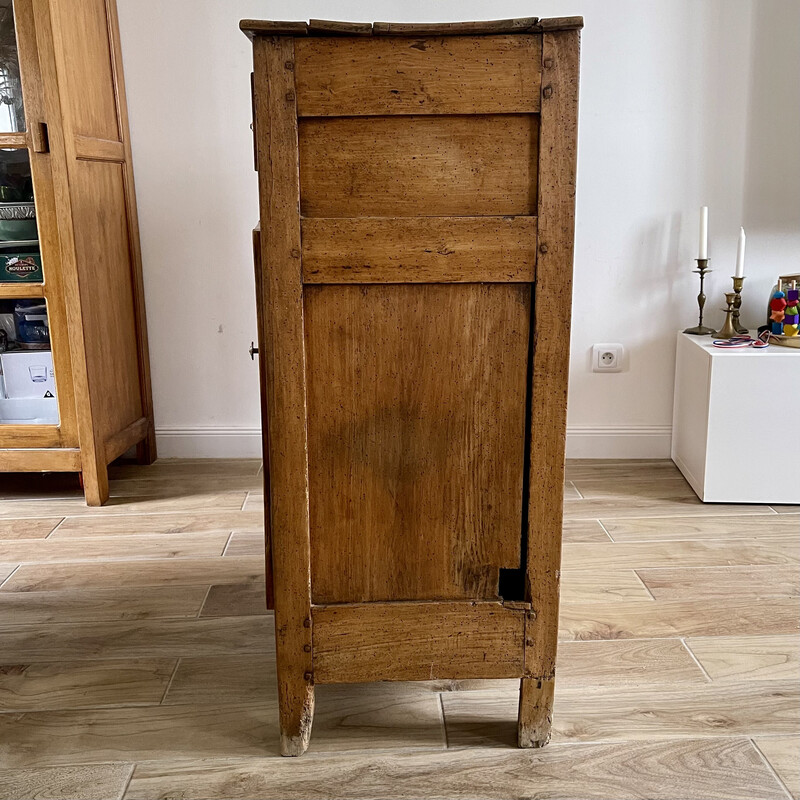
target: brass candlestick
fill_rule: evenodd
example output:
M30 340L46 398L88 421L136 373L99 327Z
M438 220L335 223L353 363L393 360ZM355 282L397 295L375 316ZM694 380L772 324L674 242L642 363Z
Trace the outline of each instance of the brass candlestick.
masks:
M710 335L714 333L713 329L703 325L703 316L706 299L704 292L704 278L711 270L707 268L709 259L696 259L698 265L698 269L694 270L695 273L700 275L700 291L697 298L699 309L699 322L697 326L685 329L683 333L695 335Z
M734 305L736 293L730 292L725 294L728 309L724 309L726 316L725 322L722 328L714 336L719 339L730 339L739 334L733 324Z
M738 334L747 334L750 332L739 323L740 309L742 303L741 292L743 287L744 277L736 277L732 277L735 296L734 300L733 325Z

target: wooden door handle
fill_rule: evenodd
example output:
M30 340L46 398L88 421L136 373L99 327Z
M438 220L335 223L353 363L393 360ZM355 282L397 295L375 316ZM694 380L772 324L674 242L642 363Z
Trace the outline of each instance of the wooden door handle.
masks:
M47 123L40 121L33 124L31 131L31 136L33 151L37 153L49 153L49 140Z

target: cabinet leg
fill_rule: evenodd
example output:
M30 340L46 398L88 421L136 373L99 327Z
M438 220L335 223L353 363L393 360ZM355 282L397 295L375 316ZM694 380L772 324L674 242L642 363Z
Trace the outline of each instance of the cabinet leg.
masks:
M82 483L87 506L101 506L109 499L108 473L106 464L91 464L84 463L82 473Z
M518 746L524 748L538 748L543 747L550 741L554 692L554 676L542 679L532 678L521 678L518 723Z
M302 755L308 747L310 738L313 719L315 696L313 681L302 678L298 680L285 680L279 675L278 679L279 685L280 745L281 755L290 757Z

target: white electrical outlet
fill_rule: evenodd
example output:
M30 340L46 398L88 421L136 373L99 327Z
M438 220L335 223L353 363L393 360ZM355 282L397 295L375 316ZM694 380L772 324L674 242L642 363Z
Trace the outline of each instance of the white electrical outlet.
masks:
M609 344L594 344L592 351L592 372L620 372L622 368L624 349L623 345L615 343Z

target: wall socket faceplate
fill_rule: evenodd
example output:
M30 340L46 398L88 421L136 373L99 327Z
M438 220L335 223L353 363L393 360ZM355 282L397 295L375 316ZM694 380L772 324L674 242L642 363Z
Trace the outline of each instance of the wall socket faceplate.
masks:
M623 344L613 343L595 344L592 349L592 372L618 372L622 371L622 367L624 352Z

